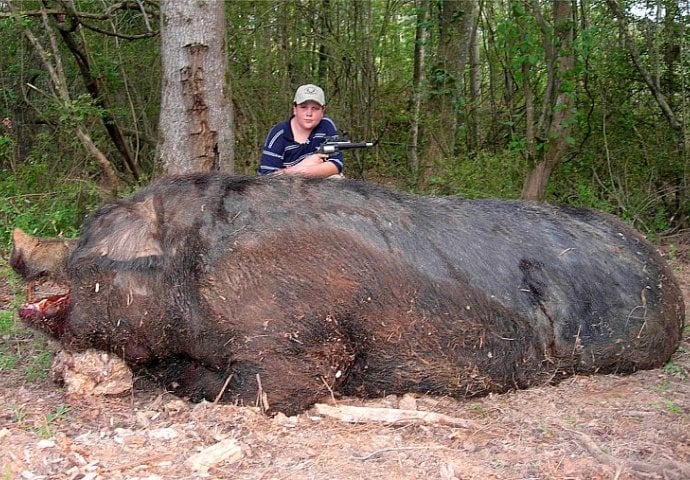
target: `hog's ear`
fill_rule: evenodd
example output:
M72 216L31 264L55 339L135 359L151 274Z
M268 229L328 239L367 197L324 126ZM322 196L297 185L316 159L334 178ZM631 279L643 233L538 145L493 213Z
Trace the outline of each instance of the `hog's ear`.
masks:
M110 208L105 209L92 219L82 239L82 243L75 253L77 257L98 256L105 256L116 261L129 261L139 258L163 255L160 223L157 213L155 196L149 196L143 200L135 202L129 201L119 203Z
M34 237L17 228L12 232L13 248L10 258L10 266L26 280L45 274L61 277L64 273L67 258L76 245L76 239L70 239L39 237Z
M10 266L25 279L30 276L29 266L27 264L27 258L29 257L29 253L35 249L38 242L37 239L27 234L19 228L15 228L12 234L13 243L13 247L10 258Z
M26 233L20 228L15 228L12 233L13 245L15 249L22 250L29 250L35 247L38 243L38 239Z

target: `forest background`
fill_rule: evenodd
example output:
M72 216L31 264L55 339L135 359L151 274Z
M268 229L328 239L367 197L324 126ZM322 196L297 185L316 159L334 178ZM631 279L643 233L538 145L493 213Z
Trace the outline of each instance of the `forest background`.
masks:
M111 197L127 194L160 174L178 171L180 163L192 165L192 170L221 170L254 176L266 133L274 123L288 117L295 88L304 83L318 83L327 92L327 112L351 140L377 141L376 148L346 154L346 177L383 183L416 193L527 199L595 208L615 214L654 239L675 235L687 228L690 215L688 133L690 55L687 51L690 2L681 0L322 0L200 2L132 0L0 0L0 194L1 242L6 244L15 225L37 235L75 235L86 214ZM206 120L188 124L167 110L183 101L165 100L171 85L180 85L192 103L185 107ZM193 144L175 128L191 128L190 138L209 137L212 141L206 153L170 150L170 141ZM199 29L201 43L165 44L187 27ZM186 53L195 70L165 63L175 49ZM214 85L211 65L220 65L220 85ZM192 157L210 158L210 162L194 165ZM182 17L173 9L189 8Z

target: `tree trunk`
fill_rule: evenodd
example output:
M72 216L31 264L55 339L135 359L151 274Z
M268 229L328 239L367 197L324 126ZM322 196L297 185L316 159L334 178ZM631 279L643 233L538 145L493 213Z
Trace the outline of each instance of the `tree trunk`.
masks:
M225 44L225 3L221 0L210 0L206 2L182 2L175 0L162 0L161 5L161 29L163 77L159 129L159 151L166 173L176 173L222 171L232 172L234 168L234 140L233 119L230 89L226 76L227 70L227 58Z
M468 126L469 109L466 92L465 71L468 64L471 66L471 59L473 47L477 36L477 26L478 22L479 6L477 0L470 0L464 2L461 9L462 15L462 27L460 43L460 54L458 68L458 80L456 92L452 103L455 113L455 118L456 132L463 125ZM467 134L465 140L465 145L466 151L472 151L472 141ZM456 150L454 141L453 153ZM470 78L470 89L472 85ZM470 67L470 75L472 70Z
M420 167L420 186L424 185L433 172L434 167L438 167L440 161L455 156L455 146L458 123L458 111L462 98L464 101L463 82L464 68L468 59L470 45L468 33L474 20L473 13L476 9L475 0L444 0L440 5L439 20L438 47L430 80L430 95L427 108L434 113L433 120L425 125L426 144Z
M469 151L476 152L480 144L477 113L478 115L478 106L480 102L481 86L480 44L480 40L477 27L478 23L479 12L483 7L483 1L477 5L477 15L475 19L475 27L471 34L469 65L469 99L467 113L468 136L467 145Z
M502 127L501 110L499 106L502 89L500 88L501 80L506 75L502 75L506 70L500 60L501 50L497 44L496 33L494 26L496 22L494 10L496 8L494 2L489 1L484 4L483 9L482 38L486 45L487 65L487 85L484 96L482 100L488 103L489 125L484 131L485 144L489 144L492 151L495 151L499 142L499 137Z
M318 26L320 30L320 39L318 47L317 79L319 84L324 85L327 79L328 63L330 55L326 40L330 38L332 34L330 23L330 15L331 9L330 0L322 0L321 8L322 12Z
M529 48L522 52L522 79L523 83L522 87L524 98L525 120L525 156L529 165L532 165L537 157L537 153L535 129L536 128L535 121L534 94L532 85L530 79L531 62L529 60ZM524 16L520 15L514 18L519 31L522 38L526 38L529 33L528 29L526 25Z
M74 57L79 69L86 88L95 104L102 108L101 120L111 140L121 155L125 166L136 182L139 180L140 174L139 169L127 143L124 135L115 117L111 112L111 108L105 94L103 83L93 72L91 59L80 27L78 17L73 13L72 23L67 25L58 24L58 30L65 44ZM81 43L75 38L78 34L81 39ZM98 164L102 163L99 158Z
M412 86L413 84L412 126L411 124L412 136L409 160L410 171L416 184L419 172L419 160L418 156L422 94L422 89L424 77L424 64L425 50L427 38L427 32L428 12L430 7L429 0L416 0L417 17L416 22Z
M575 63L572 45L574 28L572 0L553 0L553 24L554 36L549 38L549 48L545 48L546 63L554 66L548 69L549 75L547 82L547 93L552 92L556 98L549 104L545 106L542 118L545 129L540 137L547 140L540 154L538 162L527 175L522 192L522 198L528 200L543 201L549 177L554 168L560 163L567 148L569 135L572 129L570 122L572 117L573 93L567 89L565 80L571 75ZM534 2L535 16L539 22L539 5Z

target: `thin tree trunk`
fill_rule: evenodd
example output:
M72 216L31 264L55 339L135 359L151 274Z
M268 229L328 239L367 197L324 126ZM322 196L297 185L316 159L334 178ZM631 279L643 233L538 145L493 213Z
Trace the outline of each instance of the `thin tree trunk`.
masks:
M427 36L427 27L429 8L429 0L416 0L417 19L416 20L413 74L412 82L413 86L412 125L411 124L412 136L409 160L409 168L416 185L419 173L419 156L418 158L421 115L422 91L424 76L424 65Z
M487 93L488 97L490 117L488 132L485 133L485 138L489 138L493 149L495 149L498 142L501 121L499 112L498 87L500 80L500 71L504 71L502 62L498 61L500 55L496 40L496 35L494 27L494 2L489 1L485 5L484 14L485 20L482 25L483 37L485 44L485 49L487 53L488 85Z
M549 130L553 122L553 107L558 90L557 82L556 65L558 58L555 36L558 35L554 32L552 33L553 26L548 25L541 12L541 6L537 0L529 0L534 17L540 29L542 37L542 43L547 74L546 87L542 97L542 101L541 114L535 130L541 134L544 139L543 133ZM554 24L555 22L557 6L570 0L553 0L554 18Z
M483 7L483 1L478 3L477 10L476 24L473 30L470 43L469 76L469 97L467 113L468 135L467 146L469 151L475 152L478 148L480 143L478 127L478 120L477 115L480 98L481 73L480 70L480 48L478 30L478 25L479 15Z
M632 60L636 68L651 92L670 126L677 132L682 133L683 128L669 104L665 96L649 71L644 65L637 50L634 40L630 36L628 32L628 23L616 0L606 0L610 10L619 23L620 32L625 41L625 45Z
M76 129L76 134L82 144L93 157L101 168L106 179L106 185L110 191L112 189L111 185L118 185L120 181L111 163L103 153L93 142L89 136L80 125Z
M326 40L331 37L330 17L331 7L330 0L322 0L321 9L322 7L322 14L320 18L319 28L320 32L320 39L318 47L318 57L317 78L319 83L323 85L327 79L329 56L329 51Z
M79 68L84 84L92 99L102 110L101 120L104 127L116 148L122 156L125 166L135 180L139 179L140 173L137 165L126 141L122 131L115 118L111 113L111 109L104 91L103 85L99 78L93 75L90 61L85 42L80 46L74 36L72 27L61 27L58 23L58 30L62 37L65 44L73 55ZM78 19L75 12L71 22L78 23Z
M463 19L462 26L458 67L457 82L457 86L452 103L455 111L455 126L456 131L462 125L468 123L468 110L465 79L465 71L471 57L471 53L475 39L477 35L477 23L479 10L477 0L469 0L464 2L461 10ZM466 150L472 150L471 143L466 136L465 146ZM454 155L456 151L456 146L454 141L453 146Z
M546 59L548 63L558 66L551 73L548 82L556 96L555 101L546 107L550 112L542 118L551 118L545 133L546 144L538 163L527 175L522 192L522 198L527 200L544 201L546 188L551 172L561 161L566 150L571 129L569 122L572 116L573 93L568 91L564 90L564 80L572 71L574 67L574 54L572 48L574 27L573 8L571 0L554 0L553 7L553 26L555 38L550 41L550 45L545 54L551 52L555 57ZM541 8L535 3L533 8Z
M425 147L420 164L419 184L422 188L434 173L433 169L441 169L445 166L441 163L454 157L455 152L460 100L464 95L464 69L466 65L470 47L468 34L471 30L473 21L474 0L446 0L440 2L438 44L436 55L430 80L430 96L427 102L428 110L434 112L433 118L430 117L424 126L425 136Z
M536 160L537 153L536 144L534 98L533 87L530 81L531 64L529 60L528 52L523 52L522 71L522 79L523 83L522 87L524 99L525 115L525 130L526 158L528 165L532 165ZM522 37L528 36L528 29L525 23L524 16L517 16L515 20Z

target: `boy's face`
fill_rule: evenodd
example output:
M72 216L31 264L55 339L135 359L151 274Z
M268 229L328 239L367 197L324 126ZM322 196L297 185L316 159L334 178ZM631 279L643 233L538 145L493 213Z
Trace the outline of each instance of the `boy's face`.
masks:
M302 128L310 131L320 122L323 117L325 108L317 103L312 101L309 101L293 106L293 113L298 124Z

